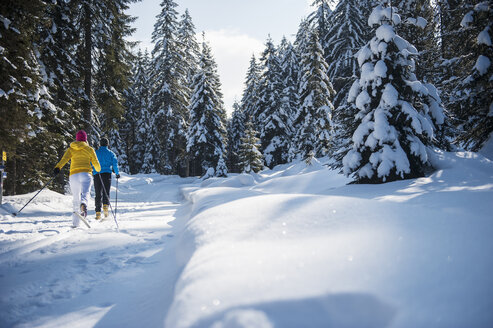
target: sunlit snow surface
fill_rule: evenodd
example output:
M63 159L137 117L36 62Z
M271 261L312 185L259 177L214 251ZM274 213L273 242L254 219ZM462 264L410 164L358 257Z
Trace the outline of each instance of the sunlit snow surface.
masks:
M6 198L7 204L0 214L0 326L39 327L215 327L492 327L493 320L493 162L481 155L470 153L435 153L432 159L438 170L424 178L377 185L346 185L350 180L323 165L325 161L284 165L255 175L232 175L228 178L184 179L154 175L123 176L120 180L118 212L121 232L116 232L113 221L92 222L93 229L70 229L70 198L46 190L16 218L7 215L6 210L19 209L33 194Z

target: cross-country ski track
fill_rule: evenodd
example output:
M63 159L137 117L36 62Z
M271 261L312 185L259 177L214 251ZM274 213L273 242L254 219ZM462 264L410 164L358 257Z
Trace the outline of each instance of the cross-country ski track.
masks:
M147 175L140 177L124 177L119 181L117 217L121 229L118 233L112 215L102 222L95 221L93 206L89 213L91 229L87 229L83 224L77 229L71 228L71 195L64 196L48 190L44 191L17 217L2 215L3 219L0 223L2 238L0 254L1 311L0 326L5 327L13 325L21 327L43 326L50 327L158 327L163 325L168 309L173 298L174 286L181 266L177 261L175 230L179 229L180 185L188 180L172 177ZM13 205L18 209L32 197L34 193L15 197L8 208L14 210ZM111 196L115 201L115 189L113 185Z

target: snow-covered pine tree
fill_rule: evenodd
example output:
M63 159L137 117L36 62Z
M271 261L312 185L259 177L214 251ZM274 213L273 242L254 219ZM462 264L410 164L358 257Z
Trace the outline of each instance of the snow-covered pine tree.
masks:
M139 171L141 173L155 173L154 160L152 154L155 153L149 145L157 144L151 140L155 137L149 133L154 125L153 118L150 111L150 106L151 92L152 88L150 84L151 67L152 67L149 53L146 50L144 54L144 59L142 63L142 84L141 91L142 97L140 114L138 119L135 144L133 148L133 151L136 156L140 158L142 165Z
M141 172L144 161L147 139L147 135L150 126L149 121L149 100L150 96L149 73L149 55L147 51L143 54L140 48L132 63L132 71L134 74L130 81L130 85L123 94L125 98L125 110L124 119L120 122L118 130L121 142L120 149L123 149L127 163L122 163L122 167L128 168L124 171L133 174Z
M130 80L130 86L123 93L125 101L124 105L126 109L122 120L119 125L119 132L124 144L122 148L126 154L128 170L126 172L133 174L137 173L134 163L138 162L140 160L132 155L132 148L135 143L136 128L138 112L140 108L140 100L137 95L138 87L136 87L136 82L139 77L139 68L143 56L140 48L132 64L132 71L134 74Z
M181 17L179 24L179 28L177 34L177 39L178 43L183 50L184 57L182 59L186 72L186 81L183 82L188 86L193 83L193 78L197 72L199 68L198 58L200 57L200 48L196 38L195 27L189 12L187 8L184 13ZM193 90L189 90L190 92Z
M241 172L249 173L253 172L256 173L263 169L263 163L262 154L259 149L260 145L260 139L256 137L257 133L254 129L252 121L248 121L245 126L244 136L241 140L240 153L239 151L240 164L240 168Z
M316 29L319 36L319 41L324 51L329 50L327 46L327 42L329 37L330 37L329 30L332 23L332 12L331 5L334 5L339 1L335 0L313 0L312 5L317 9L309 15L307 19L308 24L313 28L311 29Z
M455 94L458 100L455 114L459 120L462 133L458 137L457 141L467 149L478 151L491 136L493 129L493 48L492 44L493 34L493 26L491 17L493 17L493 5L488 1L477 2L475 5L468 5L469 10L464 16L461 22L462 34L471 36L463 39L467 44L462 46L469 52L462 59L462 64L467 66L468 72L459 82Z
M149 83L147 83L148 90L142 89L142 98L147 101L141 100L141 109L137 124L137 128L135 138L135 143L132 150L135 156L139 158L139 162L135 163L138 165L141 164L140 168L138 172L145 173L149 173L154 172L152 153L148 146L151 137L149 133L153 124L152 118L149 107L150 103L150 92L151 88ZM150 72L149 74L150 63L149 56L146 50L144 56L145 60L143 64L143 69L148 81L150 80ZM144 96L147 95L147 98Z
M247 72L245 80L245 88L243 92L241 103L241 107L246 119L253 119L257 114L256 108L258 101L258 97L260 78L260 67L254 55L253 54L250 61L250 65Z
M98 112L98 120L102 126L98 127L102 134L118 136L116 130L124 112L124 101L123 92L128 88L131 71L131 63L133 56L129 50L135 45L135 42L130 42L125 39L136 29L129 26L136 19L124 13L129 7L130 0L113 0L111 1L106 1L105 5L101 7L101 19L105 22L102 29L94 32L97 37L95 45L97 48L97 54L95 62L97 63L97 70L94 75L94 85L95 89L94 96L97 106ZM123 154L125 149L120 149L121 144L110 138L112 149L117 155Z
M38 39L33 44L41 70L42 81L50 95L51 101L55 107L56 112L48 111L43 117L47 133L49 133L50 149L46 154L46 158L50 157L49 164L46 164L46 172L50 171L53 165L50 160L56 161L61 157L72 140L81 117L80 104L81 95L80 88L82 84L75 56L79 32L75 25L77 4L73 2L58 1L45 2L45 9L37 28ZM55 191L63 192L65 184L68 179L68 170L64 170L54 181L51 186Z
M123 101L122 93L128 84L130 73L129 69L130 47L135 43L127 41L126 37L130 35L133 31L130 25L134 19L125 13L129 5L134 0L107 0L103 1L81 0L69 2L75 4L72 8L75 19L74 24L78 33L76 37L79 42L78 48L74 55L78 73L83 81L81 86L80 105L82 112L82 121L78 124L77 129L83 128L88 132L89 142L96 143L101 133L115 127L123 112ZM101 127L101 118L103 123Z
M437 0L435 4L438 24L441 54L443 59L453 59L460 56L463 47L463 43L459 42L461 37L460 32L460 24L467 10L468 5L466 4L471 2L470 1L464 0ZM454 63L442 63L442 66L449 66Z
M295 118L294 122L294 126L296 133L294 144L294 149L290 149L290 154L295 154L298 158L305 159L311 151L317 156L326 156L331 145L332 131L331 120L333 109L331 101L335 93L331 83L326 73L328 66L323 57L323 51L318 40L318 34L316 30L313 30L304 53L302 55L300 72L301 77L299 90L300 102L300 109Z
M460 77L466 75L467 68L462 63L462 58L467 55L468 50L464 47L463 39L469 36L461 34L461 22L467 10L466 0L438 0L437 5L437 12L439 28L440 50L443 61L440 65L442 69L442 75L440 76L439 89L443 92L444 104L447 109L454 107L459 100L455 96L454 88L456 88L460 80ZM456 111L453 109L452 114Z
M393 25L400 23L400 18L391 8L379 6L375 7L368 20L370 26L377 25L376 34L358 53L358 61L361 71L360 78L354 82L347 100L360 110L356 117L358 126L352 137L353 147L343 158L343 170L346 175L352 174L358 183L378 183L419 176L423 176L427 167L431 165L428 158L427 147L431 145L435 126L443 123L443 110L436 90L433 85L416 80L414 60L418 53L414 47L395 33Z
M392 2L401 17L401 24L396 26L396 33L416 47L419 53L415 73L418 80L435 84L441 83L446 78L440 73L441 69L439 64L441 61L440 40L445 40L439 37L440 23L438 25L436 5L439 1L421 0L400 0ZM450 143L454 136L453 128L448 118L443 125L437 127L435 133L434 143L438 148L450 150ZM443 114L448 115L448 113L445 109Z
M187 150L190 156L190 175L203 175L211 168L216 169L220 160L225 158L226 141L225 112L221 94L219 77L217 71L217 66L212 55L209 45L204 41L202 44L202 50L199 62L200 68L193 81L193 91L190 106L190 123L188 133L187 146ZM221 171L215 174L224 174Z
M172 107L173 96L172 89L178 87L179 81L173 74L172 69L175 59L173 52L176 47L176 33L178 28L177 17L178 13L175 8L178 6L174 1L166 0L161 2L161 11L157 18L152 36L154 47L151 53L152 57L150 73L150 81L152 86L150 103L151 129L149 136L148 153L146 159L151 172L157 172L163 174L168 174L172 173L172 163L170 162L169 153L173 145L170 140L174 137L171 126L170 118L173 114Z
M39 24L38 31L40 37L38 47L38 58L42 69L43 81L50 93L53 103L57 108L58 113L56 122L57 128L55 132L64 138L66 142L71 141L77 129L76 125L80 120L81 116L80 107L81 89L82 81L76 56L76 52L79 32L75 25L77 10L77 6L75 2L67 2L62 0L58 0L54 3L47 3L45 10L45 14L46 24ZM61 156L65 150L65 144L59 155Z
M189 176L189 159L186 150L187 134L188 124L190 119L190 115L188 107L190 103L191 95L192 91L190 87L193 82L193 78L199 69L198 59L200 55L200 49L196 37L195 28L188 10L186 9L179 22L177 34L177 43L182 50L182 56L177 63L182 67L183 74L181 78L184 80L180 83L185 86L184 90L185 94L186 106L180 106L179 134L174 147L177 155L176 160L179 164L177 169L181 176Z
M312 33L314 29L310 25L309 19L304 19L300 22L294 42L294 46L298 60L302 57L303 54L307 52L309 40ZM296 126L296 118L301 115L301 108L299 100L299 92L301 77L301 67L298 68L297 87L296 91L298 99L298 105L292 114L291 119L291 125L293 133L289 147L288 152L288 161L292 161L297 157L298 147L296 136L299 126Z
M436 67L435 63L439 61L439 43L437 37L438 26L435 22L435 10L430 0L397 0L393 4L401 16L402 23L396 27L396 32L403 38L415 46L419 52L419 64L416 68L416 75L418 79L432 83L436 82Z
M38 60L40 40L38 26L47 22L43 15L47 5L41 1L23 1L4 1L0 7L0 139L0 143L9 156L6 166L9 176L5 183L6 194L26 193L37 189L48 180L53 163L57 156L56 150L62 141L50 129L56 121L58 112L46 87L43 82L44 73ZM46 160L40 161L40 155Z
M4 37L11 42L24 43L24 48L30 56L35 55L34 61L26 57L22 63L39 76L33 79L28 73L23 75L31 85L37 85L38 90L33 93L27 90L21 93L27 97L33 96L29 106L39 106L39 113L32 117L34 121L22 120L30 134L35 140L31 142L26 138L22 138L26 142L22 149L22 155L27 159L23 162L38 173L49 174L52 168L51 157L55 162L68 145L66 142L73 139L74 132L81 128L87 129L91 142L98 139L98 121L93 112L94 108L106 108L94 101L93 88L98 84L101 90L110 90L113 96L122 92L128 76L121 67L126 64L122 54L128 51L128 44L124 39L131 31L129 25L131 18L123 14L130 0L87 1L35 1L30 2L2 3L1 10L5 10L5 29L12 27L17 31L11 35L7 32ZM38 154L42 148L46 160L43 168L29 164L29 160L35 158L32 153ZM21 16L22 24L12 21L10 10ZM15 172L11 177L10 182L19 181L25 186L31 185L14 177L18 176ZM62 188L64 175L61 175L54 185ZM96 77L104 75L104 89ZM36 174L21 170L35 179ZM21 50L17 59L22 58L25 50ZM25 40L14 35L19 34L26 38ZM44 148L46 144L50 144L49 151ZM23 137L20 129L16 136ZM35 113L30 108L27 113ZM15 66L16 60L10 62ZM9 161L13 166L15 161ZM114 109L111 103L110 110ZM1 72L8 74L7 70Z
M299 72L300 70L299 58L293 45L284 38L281 44L285 43L285 45L281 47L282 51L280 54L281 62L281 66L282 74L281 72L282 87L283 89L281 97L281 111L286 113L287 119L286 125L287 129L287 134L291 140L294 132L292 128L293 124L292 120L299 106L298 85ZM288 160L287 156L284 160Z
M123 123L120 127L120 133L125 140L129 169L129 173L134 174L145 171L143 168L147 141L147 135L150 126L149 117L149 110L150 86L148 69L150 60L147 51L143 54L140 48L133 64L133 70L134 74L131 81L131 86L125 92L126 106L125 119Z
M457 147L453 142L457 137L461 127L456 113L460 105L460 99L456 93L461 91L459 87L461 77L467 76L466 67L462 62L462 59L467 57L467 49L463 45L463 40L470 36L461 35L460 28L460 23L467 9L466 0L437 0L434 4L435 15L434 20L438 26L437 30L439 57L434 64L433 78L440 92L447 118L444 124L439 128L442 130L437 133L437 141L439 148L450 150Z
M124 172L129 173L129 161L128 156L126 150L128 147L125 138L121 136L120 129L113 129L108 131L106 135L109 141L109 147L115 154L117 158L120 172Z
M302 53L304 53L306 48L306 45L309 39L310 33L311 35L312 27L310 26L310 22L306 19L303 19L300 23L295 38L294 45L298 58L301 58Z
M280 43L277 48L278 58L279 56L279 61L282 62L283 60L283 55L285 52L290 43L285 36L283 36Z
M287 125L289 121L288 113L281 109L281 96L283 91L282 74L282 70L279 55L270 37L269 37L266 43L266 47L260 59L263 70L260 78L259 91L259 100L257 105L258 111L256 116L254 117L255 129L258 130L261 142L261 151L263 154L266 165L270 167L286 162L286 154L288 149L290 134L290 129Z
M331 23L327 31L328 36L326 42L323 46L326 54L325 59L328 64L328 76L333 83L336 92L349 85L334 104L336 108L342 103L358 71L358 64L354 56L359 49L369 41L370 37L370 33L366 21L371 11L370 2L373 0L341 0L331 15L330 20Z
M331 24L328 30L325 53L326 55L325 59L328 64L328 73L329 79L333 82L336 93L333 102L335 108L333 118L334 135L333 146L331 152L331 156L334 160L334 167L342 167L342 158L349 148L352 134L356 128L354 120L356 113L353 109L347 102L347 94L359 71L359 67L355 55L357 51L369 41L370 37L370 30L367 24L367 18L371 11L371 3L374 0L341 0L336 7L330 17Z
M187 71L183 62L184 55L182 46L177 42L178 26L176 4L173 0L162 0L161 5L161 12L157 17L152 36L152 40L154 44L151 74L151 83L153 87L150 105L153 125L150 140L150 149L154 167L157 172L163 174L171 174L180 172L181 159L185 158L185 142L187 125L188 87L180 82L186 80Z
M266 122L266 117L280 106L279 97L281 91L281 74L280 59L270 34L266 41L264 51L263 51L259 60L260 74L258 92L258 101L256 105L256 111L253 116L253 123L257 131L262 135Z
M215 169L215 176L218 177L227 177L228 171L225 159L224 158L224 152L220 157L218 161L217 165Z
M230 172L236 173L240 173L239 164L240 162L239 157L239 153L241 142L241 140L244 136L245 126L246 120L244 112L241 106L236 102L233 105L233 110L232 117L228 125L228 167Z

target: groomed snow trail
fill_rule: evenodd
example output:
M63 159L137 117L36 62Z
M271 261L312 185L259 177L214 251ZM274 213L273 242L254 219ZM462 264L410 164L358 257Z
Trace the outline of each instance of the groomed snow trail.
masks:
M175 281L183 264L176 255L174 235L181 229L178 218L180 206L179 186L191 180L155 175L135 176L124 176L119 180L118 201L118 217L120 232L116 231L112 216L103 222L94 221L94 203L89 205L92 229L82 227L71 229L71 196L45 190L15 218L7 213L20 209L34 194L3 198L6 203L0 210L0 327L162 327L173 296ZM115 201L115 179L110 196Z

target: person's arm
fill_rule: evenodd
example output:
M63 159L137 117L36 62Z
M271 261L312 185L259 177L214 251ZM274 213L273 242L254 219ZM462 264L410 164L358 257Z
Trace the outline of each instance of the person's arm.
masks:
M96 154L93 148L91 146L91 158L90 160L93 167L96 172L100 172L101 170L101 166L99 162Z
M71 148L68 148L64 154L61 160L56 164L55 168L61 169L71 158L72 156Z
M120 176L119 171L117 158L115 154L113 152L112 154L112 158L113 156L112 163L112 167L117 178L121 177Z

